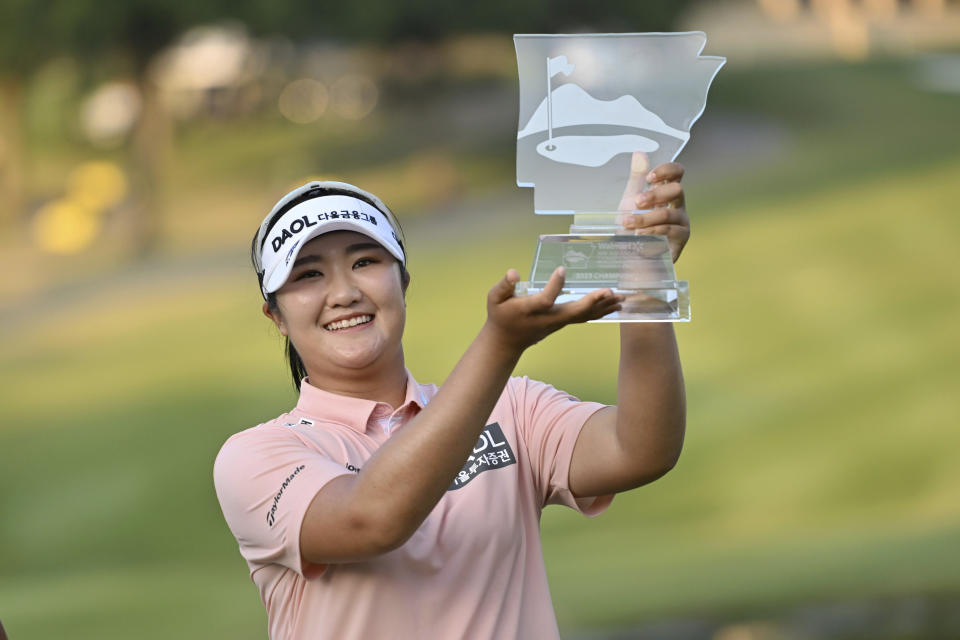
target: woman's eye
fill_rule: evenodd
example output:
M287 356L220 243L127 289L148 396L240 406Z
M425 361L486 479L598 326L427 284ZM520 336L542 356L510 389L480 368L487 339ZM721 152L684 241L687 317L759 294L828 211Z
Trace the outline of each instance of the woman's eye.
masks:
M354 264L354 268L357 268L370 265L375 263L376 261L374 258L365 257L357 260Z
M307 270L300 273L295 277L295 282L306 278L322 276L322 273L316 270Z

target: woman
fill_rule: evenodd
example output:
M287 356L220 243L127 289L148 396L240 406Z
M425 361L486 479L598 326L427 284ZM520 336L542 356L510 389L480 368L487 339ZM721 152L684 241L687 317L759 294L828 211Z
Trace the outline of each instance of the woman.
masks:
M251 248L265 302L262 309L287 339L291 368L300 396L296 409L231 437L221 449L213 469L218 498L268 612L270 638L558 638L539 542L539 512L548 503L564 504L590 515L603 511L616 493L653 481L674 466L682 445L685 416L683 383L672 324L622 324L617 407L582 402L543 383L509 376L524 349L567 324L598 318L619 308L622 297L603 289L572 303L554 304L564 280L559 268L540 295L513 297L517 274L513 269L488 293L486 323L441 388L417 383L405 367L401 342L405 319L405 291L410 281L400 230L388 208L374 196L344 183L311 183L287 195L264 220ZM652 210L623 216L624 227L668 236L675 260L689 236L679 165L670 163L631 178L621 208ZM645 178L654 186L640 194Z

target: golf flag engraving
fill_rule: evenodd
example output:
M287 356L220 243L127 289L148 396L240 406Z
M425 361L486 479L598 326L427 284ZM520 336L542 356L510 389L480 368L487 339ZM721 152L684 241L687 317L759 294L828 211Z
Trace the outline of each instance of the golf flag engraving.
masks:
M540 291L556 266L567 266L567 285L560 300L575 299L597 288L611 288L629 296L623 310L602 319L606 321L686 321L690 318L686 283L676 281L666 237L625 235L617 221L621 199L632 170L649 169L674 160L690 139L690 130L705 108L707 92L725 58L700 55L707 41L703 32L676 33L545 35L515 35L520 85L520 102L517 141L517 185L534 188L534 209L537 214L574 214L570 234L541 236L529 281L518 284L518 296Z

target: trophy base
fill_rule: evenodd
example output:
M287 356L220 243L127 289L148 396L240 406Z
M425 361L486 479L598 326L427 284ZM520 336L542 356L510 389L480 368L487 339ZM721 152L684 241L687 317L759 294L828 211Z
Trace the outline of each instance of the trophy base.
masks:
M577 300L595 290L602 288L610 288L617 294L627 296L620 310L598 319L589 321L593 323L610 322L620 323L625 322L689 322L691 318L690 311L688 285L687 281L675 281L668 286L637 289L621 289L614 287L564 287L555 301L559 304ZM542 290L545 283L519 282L516 286L515 295L519 296L536 294Z
M591 322L687 322L691 319L688 282L676 280L668 242L664 236L604 234L541 235L529 281L516 284L515 294L519 296L535 294L543 290L554 270L561 265L566 269L565 285L557 299L557 304L579 299L591 292L600 289L609 289L626 297L621 310Z

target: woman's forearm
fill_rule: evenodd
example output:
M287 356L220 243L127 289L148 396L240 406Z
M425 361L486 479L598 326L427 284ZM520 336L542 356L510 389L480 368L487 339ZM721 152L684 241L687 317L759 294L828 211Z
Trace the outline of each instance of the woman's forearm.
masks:
M301 552L305 559L315 563L361 560L384 553L401 545L412 535L443 496L475 445L521 353L496 338L495 333L485 326L472 343L437 393L423 410L389 438L369 459L358 474L337 477L320 490L307 510L300 532Z
M622 450L644 475L663 474L675 464L683 444L686 412L684 383L677 345L672 324L666 323L632 323L621 325L621 347L618 381L618 402L616 436Z
M402 429L393 436L370 458L357 478L356 499L386 515L385 519L396 524L395 537L404 540L414 532L441 498L471 452L521 354L499 343L486 326L475 339L429 404ZM410 464L410 460L417 460L419 464Z

